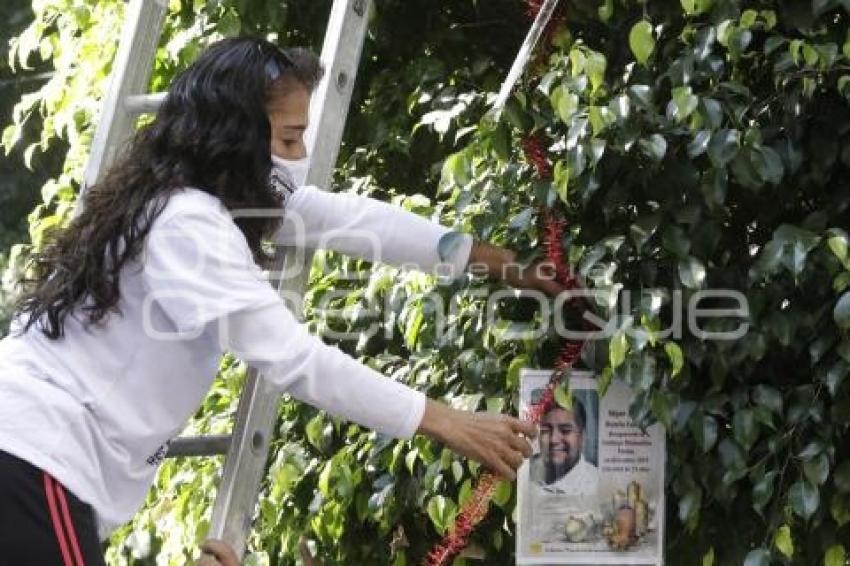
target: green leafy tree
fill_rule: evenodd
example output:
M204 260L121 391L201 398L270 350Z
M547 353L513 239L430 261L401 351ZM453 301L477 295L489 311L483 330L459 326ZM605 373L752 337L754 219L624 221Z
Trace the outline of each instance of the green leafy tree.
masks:
M54 175L59 166L62 148L57 148L33 160L32 152L8 153L13 142L9 142L6 153L0 161L0 272L5 270L9 247L25 238L27 231L27 214L35 204L39 190L46 180ZM22 95L47 79L43 68L14 69L10 66L7 47L10 39L20 33L26 26L30 17L29 3L24 0L11 0L0 6L0 65L0 116L4 122L12 118L14 107ZM8 324L10 307L7 300L9 285L5 288L0 285L0 336L4 335ZM20 137L29 138L37 132L39 126L32 124Z
M671 563L841 563L849 535L846 486L850 389L847 384L848 358L847 225L850 200L848 137L848 7L838 2L688 2L602 3L596 17L567 13L567 30L555 38L552 52L506 109L503 122L489 125L472 144L449 160L447 189L471 211L471 225L530 226L526 236L533 244L538 209L549 206L569 224L562 244L589 287L599 292L591 304L597 315L616 324L613 339L585 350L584 363L599 372L601 390L612 379L626 380L639 394L631 412L638 421L664 423L669 435L667 561ZM733 340L708 340L686 324L682 333L666 333L687 310L675 302L677 294L686 305L704 290L737 290L748 308L746 315L701 323L702 331L728 331L745 321L748 332ZM522 157L505 150L524 139L539 149L528 153L552 166L552 177L542 180L521 165ZM739 304L716 298L700 301L702 308L730 308Z

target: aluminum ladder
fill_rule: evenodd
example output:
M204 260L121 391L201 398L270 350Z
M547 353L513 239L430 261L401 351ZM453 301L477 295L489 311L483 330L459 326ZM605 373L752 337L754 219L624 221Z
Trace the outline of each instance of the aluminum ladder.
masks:
M213 509L209 537L223 540L233 548L240 557L244 554L276 420L281 395L254 368L250 369L239 401L232 435L174 439L169 446L168 457L226 454L225 465ZM130 0L126 7L125 23L84 176L83 190L95 184L133 133L135 120L142 114L156 112L165 95L147 93L154 60L168 8L168 0ZM322 187L329 187L340 145L367 28L371 0L334 0L320 57L326 72L312 97L310 109L311 121L305 137L310 159L307 183ZM302 300L313 255L312 251L286 248L271 273L283 273L283 277L272 282L296 316L302 320Z

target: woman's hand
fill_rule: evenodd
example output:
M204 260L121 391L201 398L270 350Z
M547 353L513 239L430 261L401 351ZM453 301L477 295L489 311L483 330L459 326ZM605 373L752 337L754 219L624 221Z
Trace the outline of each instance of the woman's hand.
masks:
M424 416L419 428L420 432L443 443L456 452L479 462L492 471L505 479L512 480L516 478L516 472L525 458L531 455L532 449L528 439L536 437L537 429L533 423L517 419L506 415L478 412L459 411L429 399Z
M547 260L537 261L524 267L516 261L516 254L510 250L490 244L479 242L474 242L467 267L472 274L492 276L502 280L514 288L537 290L551 296L555 296L568 289L556 280L556 269L553 263Z
M240 561L231 547L222 541L210 539L204 542L201 546L204 555L195 564L195 566L240 566Z

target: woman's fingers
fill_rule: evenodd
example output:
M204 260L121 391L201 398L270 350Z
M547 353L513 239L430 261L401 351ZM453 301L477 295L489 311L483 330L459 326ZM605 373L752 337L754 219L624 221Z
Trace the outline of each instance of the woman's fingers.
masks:
M478 461L495 473L504 478L512 480L516 478L516 471L532 452L528 439L537 435L537 428L533 423L505 415L498 415L450 410L446 415L453 424L445 428L447 432L443 439L450 448L463 455Z
M512 429L515 433L522 434L530 438L535 438L538 433L537 427L532 421L522 420L512 417L506 417L509 419L509 423Z
M232 548L224 542L218 540L210 539L205 541L201 546L202 551L208 555L201 558L196 564L196 566L239 566L239 560Z
M522 453L511 448L505 450L503 457L504 461L513 469L511 470L517 470L522 464L525 458Z
M526 458L531 456L533 451L530 443L524 438L518 435L514 434L510 437L509 441L511 448L512 448Z
M522 464L525 458L531 454L531 447L527 440L517 433L518 429L530 433L536 433L536 430L530 430L524 422L504 415L499 423L497 437L493 439L492 454L488 462L490 469L507 479L512 480L516 478L516 471Z
M516 473L512 467L505 462L502 458L497 455L495 455L491 462L484 463L487 467L501 477L513 481L516 477Z

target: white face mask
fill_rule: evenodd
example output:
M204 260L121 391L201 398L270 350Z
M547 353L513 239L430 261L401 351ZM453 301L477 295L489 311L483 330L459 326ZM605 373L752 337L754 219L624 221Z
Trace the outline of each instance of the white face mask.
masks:
M297 160L289 160L280 158L272 154L273 174L277 172L278 174L283 175L291 180L294 184L296 188L302 186L306 183L306 179L308 171L309 161L309 157L305 157Z

